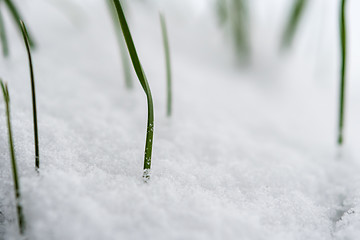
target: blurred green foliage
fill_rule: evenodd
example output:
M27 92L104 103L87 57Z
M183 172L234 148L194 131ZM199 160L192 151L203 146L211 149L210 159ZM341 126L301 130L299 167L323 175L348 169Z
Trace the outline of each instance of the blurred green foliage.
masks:
M283 35L281 45L282 48L289 48L292 44L295 35L298 28L299 23L301 19L307 4L308 0L294 0L291 11L290 12L289 18L286 24L286 26Z
M219 22L224 29L226 33L230 35L233 44L235 48L236 55L238 56L240 60L247 61L249 57L250 53L249 34L249 25L248 4L247 0L217 0L216 4L216 8Z

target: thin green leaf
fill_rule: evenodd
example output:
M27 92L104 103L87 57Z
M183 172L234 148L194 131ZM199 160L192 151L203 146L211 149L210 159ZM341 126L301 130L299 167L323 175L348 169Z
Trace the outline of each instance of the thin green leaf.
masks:
M6 83L5 85L1 79L0 80L0 84L2 89L5 102L6 110L7 123L8 133L9 144L11 160L12 173L13 177L15 195L17 212L18 221L20 234L24 234L25 232L26 225L25 220L22 209L21 201L20 184L19 185L17 166L16 162L14 146L11 127L10 110L10 105L9 107L10 100L9 93Z
M142 67L129 29L123 10L121 4L119 0L112 0L115 6L117 11L119 20L123 33L128 49L135 71L142 87L145 93L147 98L148 108L148 112L147 131L145 148L144 161L144 170L143 177L146 182L150 177L151 162L152 152L153 139L154 123L154 112L153 101L149 85Z
M343 133L344 125L345 103L345 98L346 76L346 56L347 52L346 39L346 0L341 0L340 17L340 31L341 53L341 64L340 89L339 110L339 115L338 144L341 145L343 144Z
M32 96L33 116L34 134L35 156L35 167L37 171L40 167L39 152L38 129L37 118L36 96L35 89L35 84L33 67L31 53L29 41L27 32L26 27L23 21L21 20L20 19L20 24L24 41L26 48L28 56L30 75L31 84Z
M167 82L167 116L171 116L172 110L172 82L171 63L170 54L168 37L166 23L164 16L160 13L160 19L162 32L164 48L166 63L166 70Z

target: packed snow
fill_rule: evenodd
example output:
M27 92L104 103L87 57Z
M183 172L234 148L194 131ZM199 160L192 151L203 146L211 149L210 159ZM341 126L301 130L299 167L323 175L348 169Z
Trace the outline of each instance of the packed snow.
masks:
M152 91L155 105L155 129L151 178L147 184L142 181L143 154L145 141L147 110L145 94L133 73L134 89L126 90L117 40L105 1L25 0L17 3L38 45L33 54L36 82L40 144L40 173L34 171L34 154L31 95L27 58L22 39L8 13L3 9L10 45L10 58L0 57L0 77L8 82L11 101L11 113L17 160L20 176L22 203L27 224L25 239L33 240L146 239L200 239L299 240L358 239L360 232L360 102L359 87L360 31L358 27L360 1L348 1L349 53L348 60L345 144L341 149L336 145L339 73L338 0L312 0L300 26L292 49L285 53L279 51L279 41L292 0L250 0L251 60L247 66L237 63L229 37L219 28L212 1L171 1L167 0L127 1L126 12L135 43ZM4 101L0 97L0 239L19 239L9 154ZM168 28L173 71L173 116L166 118L166 81L164 55L158 11L165 13Z

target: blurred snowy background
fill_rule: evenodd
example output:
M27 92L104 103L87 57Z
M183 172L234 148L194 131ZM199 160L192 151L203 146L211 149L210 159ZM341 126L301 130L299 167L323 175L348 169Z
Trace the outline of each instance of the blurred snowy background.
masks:
M27 223L26 238L35 240L128 239L285 239L357 239L360 233L360 125L360 71L358 67L360 56L359 1L349 1L347 8L348 32L348 58L345 144L341 149L336 146L338 99L340 73L339 12L340 0L309 0L290 48L286 51L280 50L281 38L294 0L248 0L245 14L248 49L246 60L238 57L229 26L220 24L219 9L215 0L127 0L125 9L137 49L153 93L155 108L155 130L151 181L145 185L141 179L145 138L147 109L144 93L132 69L134 85L132 91L125 88L121 59L113 24L105 1L93 0L14 0L38 44L33 56L37 92L41 166L39 176L34 170L31 94L26 54L22 39L8 13L0 2L10 45L10 58L0 57L0 77L8 82L11 99L11 112L22 194L22 202ZM0 97L0 239L19 239L9 155L4 102ZM166 84L165 65L158 11L166 15L173 71L173 117L166 118Z

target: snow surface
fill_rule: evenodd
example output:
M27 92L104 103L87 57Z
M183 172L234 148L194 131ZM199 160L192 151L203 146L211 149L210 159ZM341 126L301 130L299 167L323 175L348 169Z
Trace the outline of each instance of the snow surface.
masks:
M29 28L34 34L39 47L33 54L36 76L41 159L40 175L35 174L34 164L31 98L26 53L21 39L7 13L5 15L11 46L10 59L0 58L0 76L9 83L14 137L21 184L22 202L27 222L27 239L41 240L122 239L262 239L270 240L313 239L358 239L360 232L360 148L360 102L359 87L360 31L355 23L359 21L360 1L348 1L349 37L349 61L346 127L346 146L342 149L336 148L336 138L339 55L337 28L338 0L312 0L291 54L278 54L279 38L291 0L251 0L252 58L248 67L239 67L234 59L229 41L218 27L209 1L128 1L127 7L131 30L153 93L155 105L155 132L151 181L145 185L141 179L146 125L146 99L140 85L134 76L135 88L130 91L125 89L116 39L105 3L101 1L24 0L21 6ZM19 239L17 226L4 111L4 104L0 104L0 239ZM174 75L174 114L169 120L166 116L165 69L158 12L159 8L166 14Z

